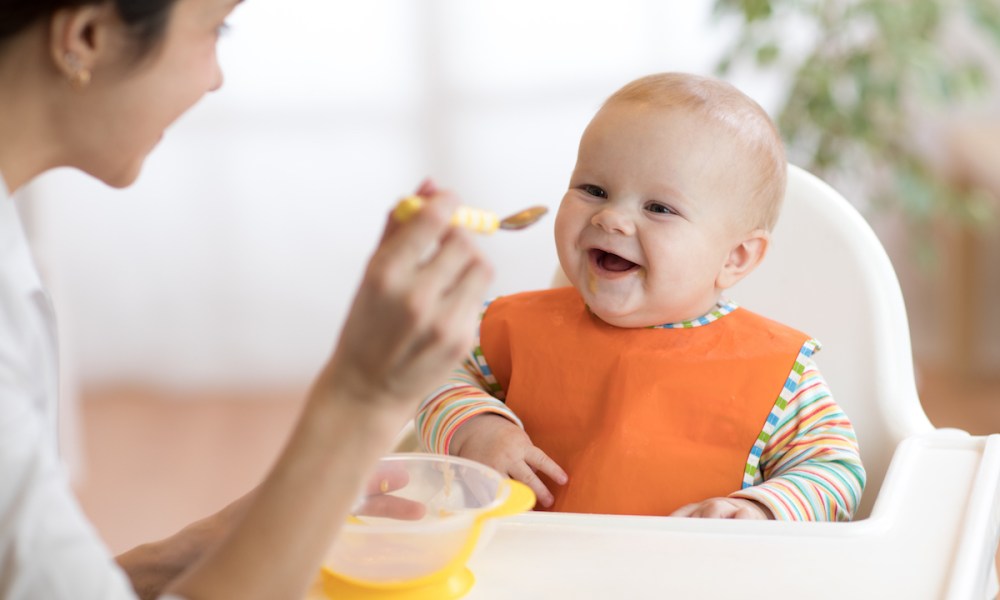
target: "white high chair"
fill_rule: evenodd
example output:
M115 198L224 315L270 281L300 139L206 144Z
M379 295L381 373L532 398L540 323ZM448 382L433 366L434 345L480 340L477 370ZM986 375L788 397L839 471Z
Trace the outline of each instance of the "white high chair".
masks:
M811 174L791 166L785 205L769 255L759 269L727 294L740 305L812 334L825 346L815 358L837 400L854 423L869 478L858 518L852 523L788 523L541 513L529 513L499 522L494 538L468 563L478 581L468 599L545 598L916 598L982 599L995 595L994 559L1000 534L1000 435L974 437L957 430L935 430L923 412L916 392L906 314L898 282L885 251L866 222L842 196Z

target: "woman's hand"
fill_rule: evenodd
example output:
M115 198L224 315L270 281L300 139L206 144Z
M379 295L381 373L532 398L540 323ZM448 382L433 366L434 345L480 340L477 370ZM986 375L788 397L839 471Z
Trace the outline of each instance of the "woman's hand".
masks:
M357 515L387 518L401 520L418 520L424 517L426 513L426 507L423 503L405 498L392 495L391 493L404 487L409 483L409 475L405 468L390 463L380 465L366 486L364 500L356 510Z
M413 417L419 399L445 378L472 344L476 319L492 270L464 231L452 228L448 222L458 200L426 183L419 192L428 201L422 210L405 224L390 223L370 262L333 355L317 380L304 411L278 460L229 534L167 589L183 597L254 598L303 597L333 536L346 521L359 492L367 481L367 501L358 513L420 519L424 506L385 493L405 484L405 473L372 470L377 457L384 453L406 419ZM269 569L256 571L246 566L266 563Z
M414 411L417 401L442 381L473 344L476 318L492 274L492 268L471 240L469 233L449 225L449 218L460 202L453 194L439 191L428 181L417 192L427 201L418 214L401 225L390 217L381 241L371 259L346 321L337 347L318 384L338 397L358 399L388 408L402 404Z

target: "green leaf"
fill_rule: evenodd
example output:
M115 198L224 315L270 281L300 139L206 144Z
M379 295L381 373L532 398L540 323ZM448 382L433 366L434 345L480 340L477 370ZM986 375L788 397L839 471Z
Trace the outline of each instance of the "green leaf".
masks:
M752 62L759 70L783 73L791 77L791 89L775 119L793 157L822 176L863 178L873 197L885 199L887 207L902 208L909 222L923 226L940 216L973 222L996 219L1000 201L958 189L912 150L912 132L920 127L912 115L926 115L943 102L952 102L978 94L1000 82L1000 78L967 55L955 56L941 50L943 26L965 18L972 26L968 31L1000 45L1000 0L714 0L714 9L740 22L736 40L719 61L716 72L726 73L742 60ZM816 32L816 46L793 56L783 37L790 23Z
M756 52L756 61L759 66L768 66L776 62L780 54L780 50L776 44L772 43L767 43L758 48Z
M988 33L992 38L994 43L1000 44L1000 7L995 0L970 0L967 5L970 20Z
M751 22L768 19L773 13L771 0L743 0L743 9L747 22Z

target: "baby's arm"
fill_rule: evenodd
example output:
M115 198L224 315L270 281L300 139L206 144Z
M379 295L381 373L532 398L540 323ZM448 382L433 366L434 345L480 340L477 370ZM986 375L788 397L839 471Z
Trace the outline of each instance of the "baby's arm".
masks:
M849 521L857 509L866 478L853 428L847 417L833 399L826 383L813 361L806 361L798 387L763 450L754 484L724 498L715 498L681 508L673 515L730 518L774 518L782 520Z
M422 403L416 419L416 427L421 444L425 450L464 457L488 465L504 475L522 482L532 488L541 504L547 507L553 503L553 495L535 473L542 472L559 484L564 484L568 478L565 472L541 450L532 444L519 419L506 405L487 391L492 387L474 352L464 363L463 367L455 370L448 383L439 388Z
M419 407L415 422L418 438L424 450L441 454L455 454L452 444L454 434L469 420L479 415L490 414L500 415L509 420L519 428L523 428L521 421L513 411L508 408L504 402L494 396L497 386L491 384L478 365L476 353L472 352L466 359L461 367L455 369L447 382L425 398Z
M759 482L730 496L753 500L769 508L778 520L849 521L857 510L866 479L854 430L846 415L834 400L827 384L815 364L810 360L805 365L798 388L763 451L760 462Z

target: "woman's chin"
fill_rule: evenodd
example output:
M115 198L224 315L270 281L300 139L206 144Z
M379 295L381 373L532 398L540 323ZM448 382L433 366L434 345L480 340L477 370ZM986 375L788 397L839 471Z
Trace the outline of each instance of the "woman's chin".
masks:
M144 160L140 160L125 166L112 172L102 173L88 173L109 186L118 189L126 188L133 184L136 180L141 172Z

